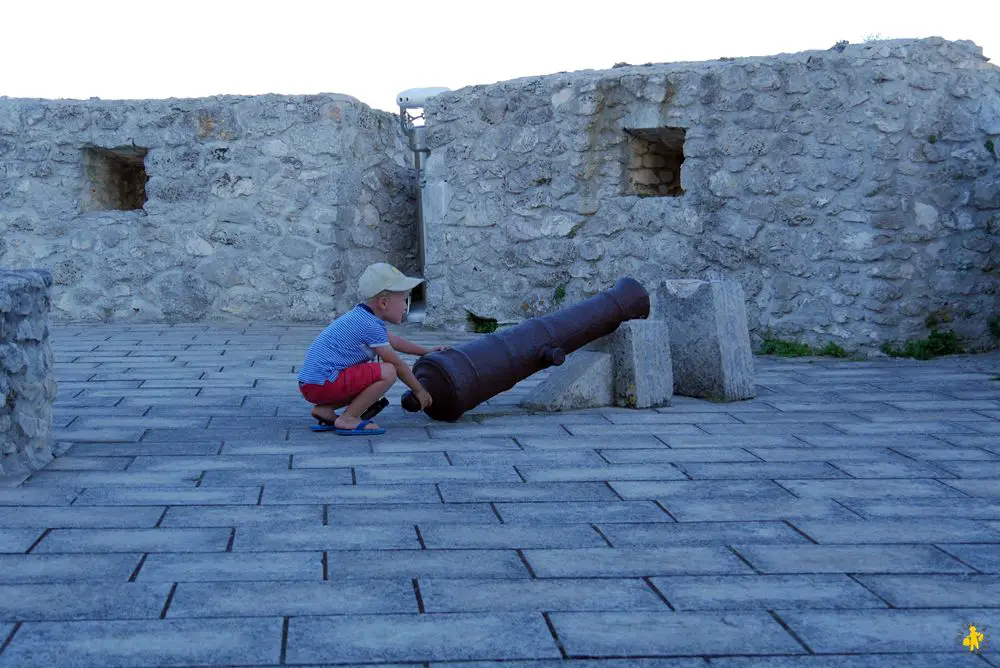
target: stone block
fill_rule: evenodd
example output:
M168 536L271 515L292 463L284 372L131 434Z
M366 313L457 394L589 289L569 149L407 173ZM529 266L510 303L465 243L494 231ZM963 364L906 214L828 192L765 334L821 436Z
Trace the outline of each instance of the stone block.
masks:
M611 334L587 345L580 352L610 354L613 371L613 405L634 408L646 408L670 405L674 390L671 348L669 330L665 322L656 320L631 320L623 323Z
M614 370L614 405L632 408L650 408L670 405L674 387L669 329L665 322L654 320L631 320L621 324L617 330L608 337L608 349L611 353Z
M740 284L733 281L666 280L657 292L654 313L656 318L665 321L669 332L673 370L674 394L730 401L749 399L755 396L753 356L751 351L744 293Z
M612 355L604 353L580 350L570 355L562 366L557 367L540 383L531 392L520 405L528 410L554 411L609 406L613 402L613 378Z
M53 457L51 441L52 422L52 408L56 395L54 359L49 339L49 321L51 274L43 270L0 271L0 478L21 479L48 463Z

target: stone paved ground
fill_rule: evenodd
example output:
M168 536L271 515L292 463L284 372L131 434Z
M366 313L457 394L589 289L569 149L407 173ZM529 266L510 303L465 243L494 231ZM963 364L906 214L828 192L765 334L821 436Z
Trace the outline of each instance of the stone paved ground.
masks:
M790 668L943 668L999 665L1000 589L1000 357L993 355L931 361L758 360L758 399L730 405L676 397L674 406L654 411L601 410L529 415L515 405L535 377L450 425L403 413L396 402L379 417L389 433L369 440L310 432L307 405L297 396L293 372L317 327L59 326L53 336L60 385L55 427L64 455L18 486L0 492L0 666L256 666L353 664L482 665L502 659L516 666ZM968 623L985 629L987 651L973 656L960 643ZM411 338L432 343L436 334L414 330Z

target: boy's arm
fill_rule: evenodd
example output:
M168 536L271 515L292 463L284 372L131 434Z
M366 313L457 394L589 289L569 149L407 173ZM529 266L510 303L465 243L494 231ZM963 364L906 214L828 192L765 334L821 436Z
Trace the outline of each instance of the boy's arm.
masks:
M402 337L394 335L390 333L388 338L390 346L395 350L400 352L422 356L428 354L431 350L419 345L408 341Z
M440 345L427 348L411 342L403 338L390 333L389 338L390 346L394 349L400 352L422 356L432 352L448 350L449 346L445 345Z
M388 346L383 346L373 347L374 350L384 362L390 364L396 369L398 378L402 380L415 393L426 392L426 390L415 377L410 368L399 356L391 344ZM392 335L390 335L390 343L392 340Z

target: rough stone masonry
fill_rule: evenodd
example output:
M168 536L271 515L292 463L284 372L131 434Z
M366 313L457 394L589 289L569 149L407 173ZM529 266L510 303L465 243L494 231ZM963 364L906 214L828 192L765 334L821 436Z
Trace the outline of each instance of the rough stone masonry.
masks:
M343 95L269 96L179 100L127 101L63 101L0 99L0 268L47 267L53 275L53 317L63 320L151 321L240 320L321 320L353 305L355 280L368 263L387 260L407 271L416 271L415 179L396 118Z
M52 458L50 439L52 420L52 407L56 394L52 352L49 339L49 296L51 277L48 272L39 270L7 271L0 270L0 477L14 477L42 466Z
M427 261L429 323L457 324L468 314L510 322L593 294L623 275L634 276L654 294L665 279L726 278L738 281L746 292L749 327L759 337L768 330L781 337L862 348L928 335L928 327L943 323L973 345L993 346L987 319L1000 314L1000 153L1000 69L988 63L974 43L928 39L868 43L773 57L640 66L527 78L464 89L432 98L427 110L429 156L423 195Z
M866 349L925 335L935 326L953 329L972 347L993 345L987 322L1000 311L998 271L1000 264L1000 69L988 63L974 44L933 38L869 43L772 57L636 66L550 75L466 88L432 98L426 110L428 148L423 199L427 324L463 328L469 313L511 323L604 290L621 275L633 275L655 295L664 279L733 279L743 286L751 332ZM269 319L320 322L353 303L353 280L368 262L387 259L406 271L419 271L415 174L398 119L343 95L271 96L159 101L56 101L0 99L0 267L51 269L53 317L60 320L165 321Z

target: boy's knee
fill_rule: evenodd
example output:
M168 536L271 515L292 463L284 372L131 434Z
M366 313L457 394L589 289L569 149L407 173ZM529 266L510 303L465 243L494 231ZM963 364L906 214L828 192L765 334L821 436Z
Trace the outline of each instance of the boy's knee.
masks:
M381 380L386 381L395 381L397 378L397 372L394 366L390 364L386 363L381 363Z

